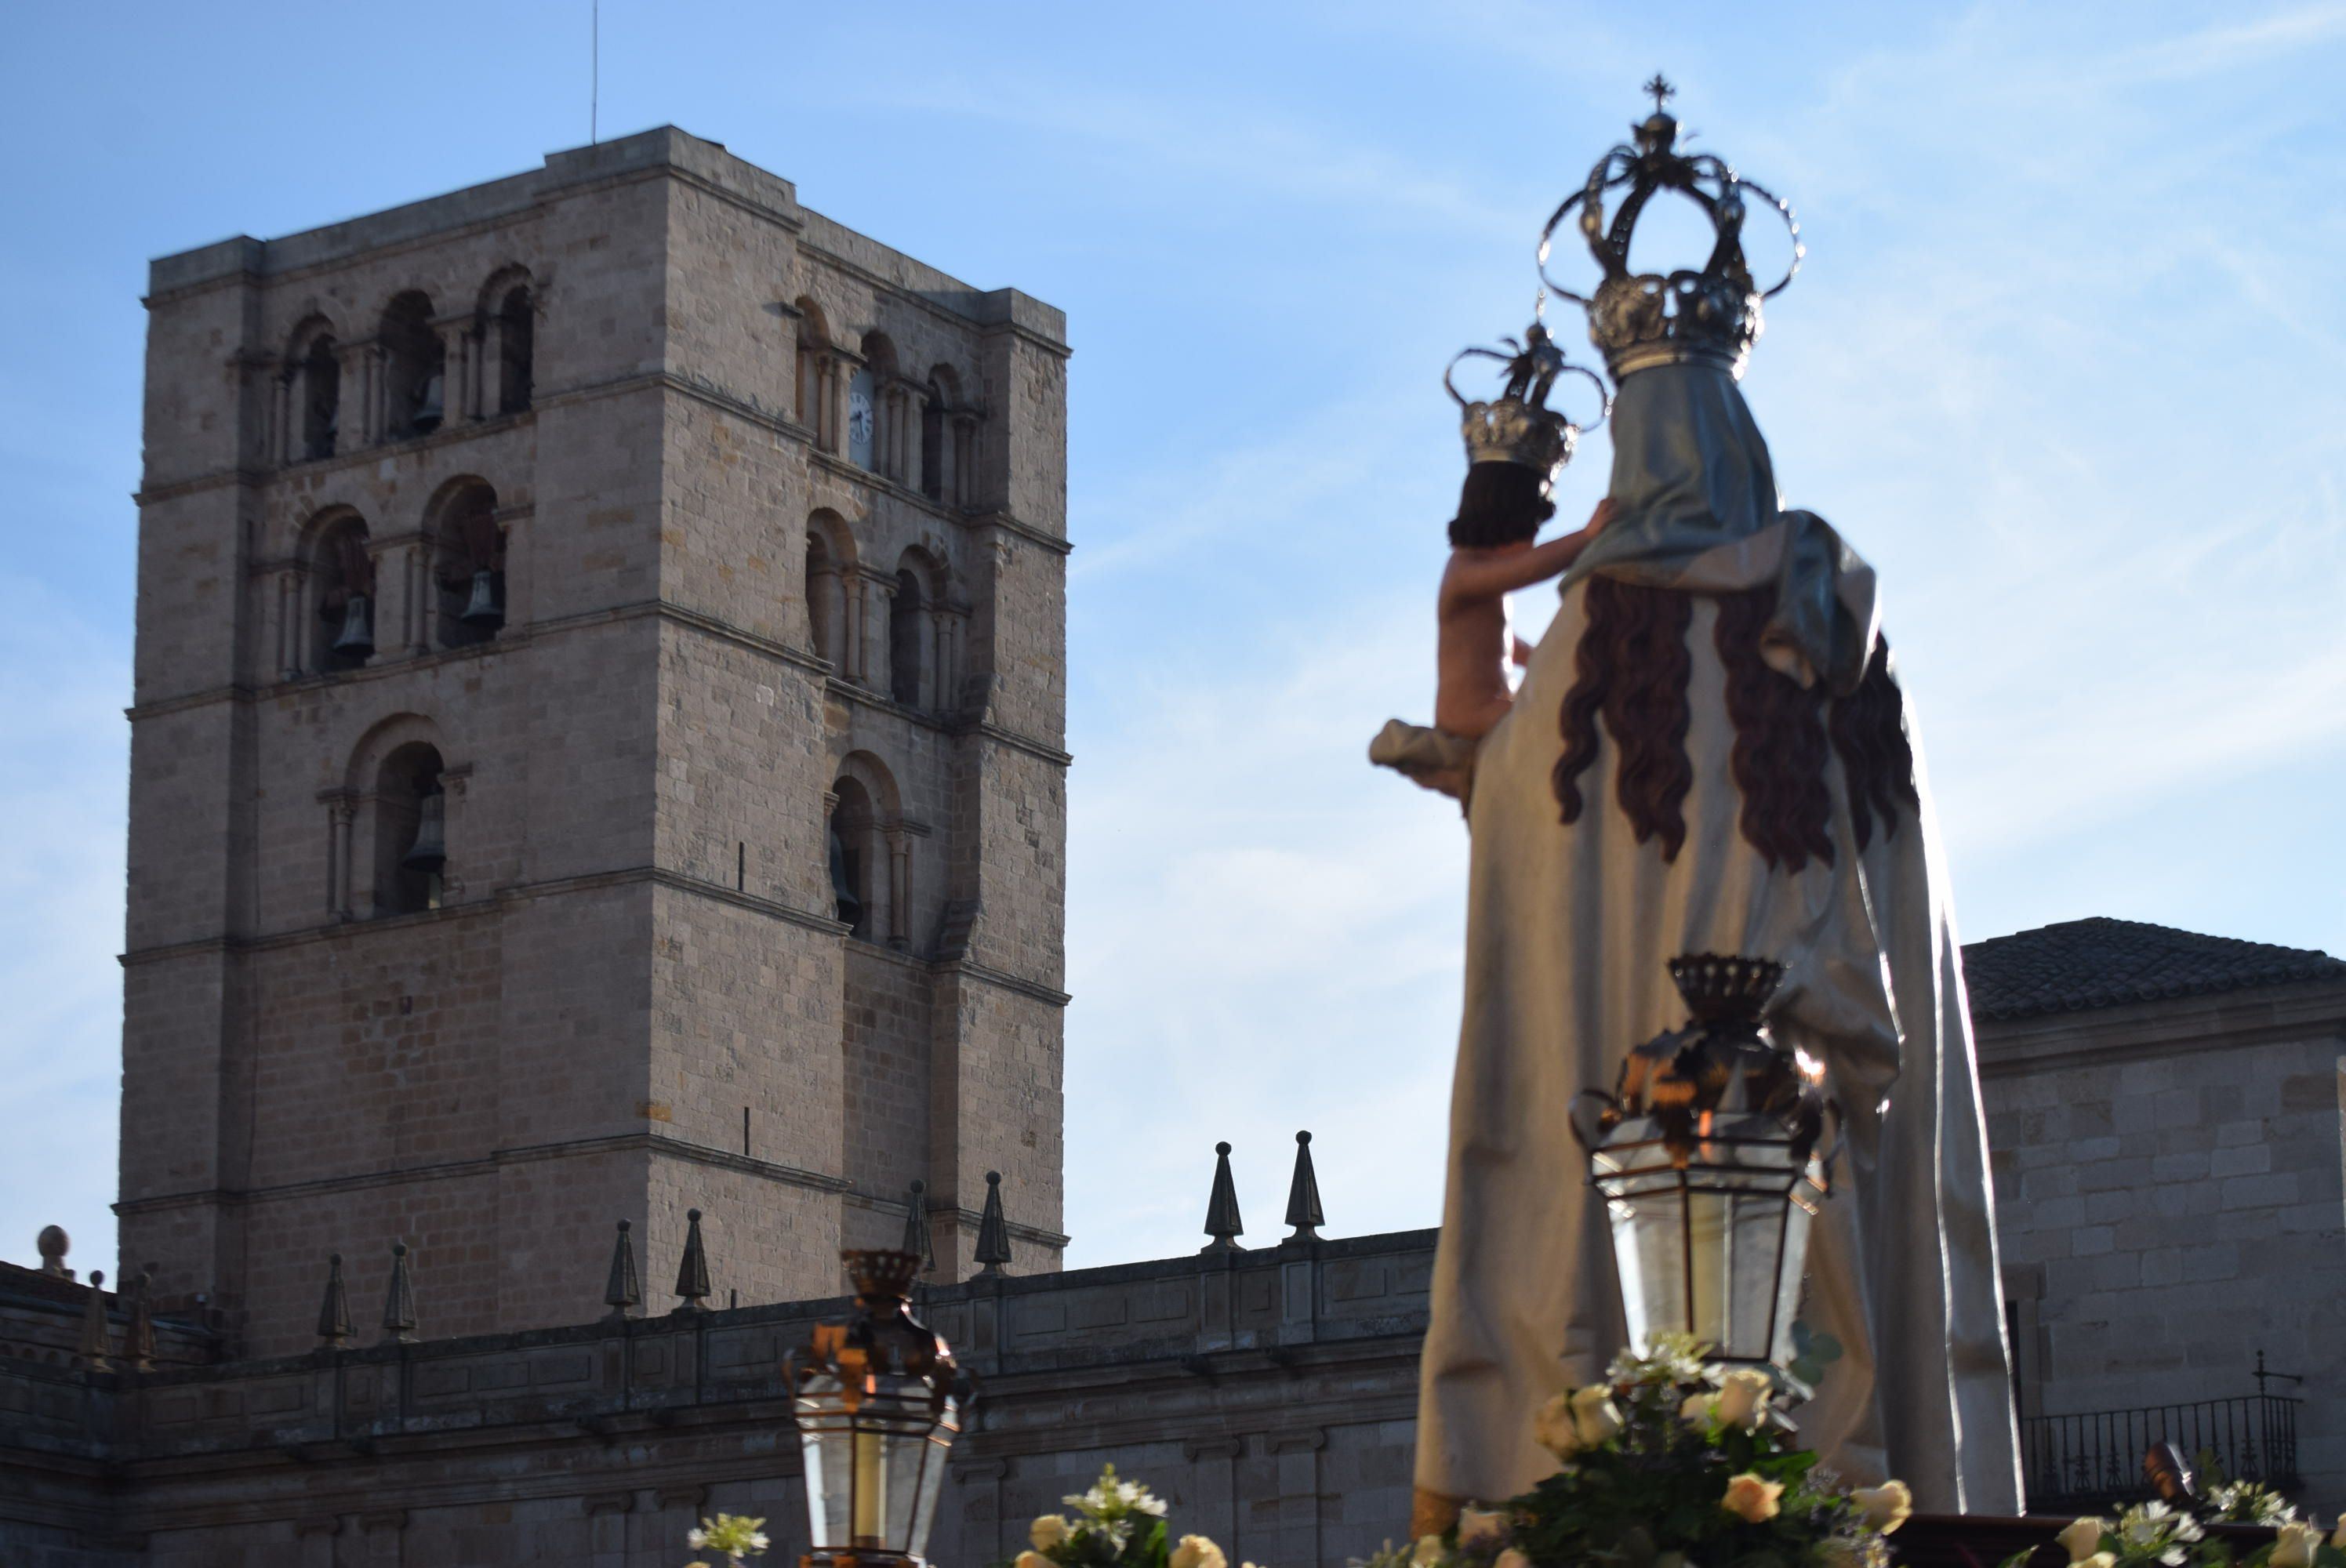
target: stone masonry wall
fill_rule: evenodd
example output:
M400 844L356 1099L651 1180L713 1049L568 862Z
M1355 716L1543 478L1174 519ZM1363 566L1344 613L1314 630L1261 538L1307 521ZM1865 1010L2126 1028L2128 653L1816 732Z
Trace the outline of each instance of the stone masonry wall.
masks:
M2300 1465L2313 1498L2346 1497L2346 988L2284 986L2249 993L1981 1026L1980 1045L2007 1294L2017 1318L2020 1395L2024 1418L2239 1398L2259 1391L2252 1375L2260 1350L2273 1369L2306 1379L2271 1390L2300 1397Z

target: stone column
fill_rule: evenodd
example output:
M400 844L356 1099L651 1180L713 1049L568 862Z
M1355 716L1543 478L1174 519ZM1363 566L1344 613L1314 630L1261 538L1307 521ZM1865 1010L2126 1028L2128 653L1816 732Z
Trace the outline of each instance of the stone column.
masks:
M966 509L975 504L977 490L974 472L977 449L977 422L974 414L956 414L954 423L954 451L952 463L953 491L952 499L954 506Z
M897 951L909 950L909 917L911 903L911 839L901 824L891 825L882 831L889 864L889 898L886 945Z
M840 573L841 592L840 598L838 673L846 680L861 683L864 680L863 654L863 630L865 596L861 590L862 578L856 568L847 567Z
M891 651L889 647L890 608L895 589L894 579L867 573L862 579L865 588L863 669L866 687L883 695L890 694L892 677L890 667Z
M503 398L503 351L504 321L499 310L493 308L484 319L476 347L477 367L477 418L495 419L505 412Z
M434 647L439 603L439 589L435 571L434 541L426 537L409 546L408 555L413 565L412 613L408 622L411 652L417 656L428 654Z
M388 377L389 355L379 342L369 342L364 351L365 378L365 445L372 446L383 443L389 437L390 386Z
M303 575L299 568L288 568L279 573L277 601L277 650L280 678L290 681L301 677L304 662L303 638L308 629L303 616Z
M842 613L839 596L840 573L827 558L808 574L807 591L810 642L813 653L831 664L835 673L844 673L839 646Z
M476 381L470 316L444 321L436 325L444 347L442 428L453 427L477 417L478 405L474 390Z
M330 850L328 888L328 909L332 918L346 921L352 919L352 864L354 803L347 792L336 791L330 798Z
M336 455L355 452L371 443L370 404L371 360L373 346L370 341L338 345L334 352L339 371L333 448Z
M953 639L952 613L949 608L941 606L931 608L928 619L930 689L928 695L929 709L941 716L950 716L954 709L951 662Z
M295 401L292 390L299 373L298 367L282 372L272 378L271 422L271 450L274 466L287 466L295 461L296 442L292 414Z
M469 847L464 836L464 809L474 764L465 761L445 769L436 778L442 792L442 829L445 857L441 874L441 907L462 901L465 891L460 851Z

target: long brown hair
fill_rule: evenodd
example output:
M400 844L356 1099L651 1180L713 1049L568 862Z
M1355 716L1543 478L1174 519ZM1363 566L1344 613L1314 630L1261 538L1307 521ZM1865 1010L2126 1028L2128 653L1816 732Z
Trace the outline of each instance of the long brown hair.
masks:
M1770 667L1761 654L1762 637L1777 603L1773 585L1719 595L1714 642L1725 672L1727 713L1737 732L1729 769L1741 799L1739 830L1772 866L1800 871L1813 859L1827 865L1835 860L1827 761L1836 752L1844 765L1855 843L1867 848L1877 816L1890 836L1899 830L1900 803L1919 809L1912 748L1905 732L1902 697L1891 670L1886 642L1878 641L1857 690L1830 702L1821 686L1806 687ZM1584 588L1586 624L1576 655L1576 679L1562 702L1559 722L1565 748L1551 776L1563 822L1577 821L1586 804L1578 779L1596 758L1599 717L1618 754L1615 794L1639 843L1658 838L1664 860L1674 860L1687 836L1682 805L1694 779L1688 755L1690 591L1642 586L1599 575Z

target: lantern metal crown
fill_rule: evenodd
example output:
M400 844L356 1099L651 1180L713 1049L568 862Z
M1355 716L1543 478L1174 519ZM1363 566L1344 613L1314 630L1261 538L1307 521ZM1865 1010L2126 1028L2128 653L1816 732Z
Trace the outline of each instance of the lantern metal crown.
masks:
M1739 378L1762 326L1761 303L1787 287L1806 252L1791 207L1714 155L1681 151L1678 123L1663 107L1676 90L1658 74L1645 87L1655 98L1655 111L1634 127L1632 142L1615 146L1593 168L1585 185L1560 203L1543 229L1536 259L1546 288L1588 309L1591 341L1603 353L1616 383L1638 370L1670 362L1715 363ZM1678 192L1705 210L1716 235L1712 251L1700 270L1676 270L1665 274L1630 272L1628 260L1634 230L1651 197L1663 190ZM1741 249L1747 191L1774 208L1791 234L1792 260L1781 279L1764 290L1756 285ZM1557 283L1546 271L1556 231L1577 207L1579 229L1603 273L1593 298ZM1628 191L1607 220L1606 195L1625 186Z
M947 1454L960 1427L962 1374L946 1342L913 1316L907 1297L923 1260L911 1251L851 1250L840 1254L855 1285L854 1311L846 1322L818 1324L805 1345L790 1352L783 1364L801 1438L812 1549L804 1561L811 1568L883 1568L921 1563L945 1471Z
M1535 469L1546 478L1570 461L1582 428L1594 428L1610 411L1610 398L1602 380L1586 368L1571 363L1539 321L1534 321L1520 341L1513 337L1498 340L1504 348L1470 347L1456 354L1443 373L1443 386L1463 409L1462 432L1470 464L1504 461ZM1546 400L1558 376L1569 373L1586 377L1596 387L1601 402L1596 418L1585 427L1546 406ZM1495 361L1507 368L1502 395L1493 400L1469 400L1454 385L1454 373L1462 361L1474 358Z
M1593 1182L1606 1199L1630 1341L1642 1344L1657 1330L1685 1331L1711 1345L1716 1359L1790 1369L1810 1222L1828 1191L1831 1151L1817 1148L1830 1114L1819 1063L1775 1043L1762 1018L1785 971L1764 959L1699 954L1671 960L1670 973L1693 1018L1631 1051L1614 1091L1586 1090L1576 1100L1571 1125L1589 1155Z

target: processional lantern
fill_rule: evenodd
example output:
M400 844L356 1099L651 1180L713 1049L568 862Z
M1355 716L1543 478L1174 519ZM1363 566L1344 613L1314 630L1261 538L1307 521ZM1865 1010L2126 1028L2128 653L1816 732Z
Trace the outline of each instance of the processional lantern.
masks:
M922 1563L952 1443L960 1431L959 1370L944 1340L913 1317L906 1297L923 1260L904 1250L845 1250L841 1255L854 1282L853 1311L846 1322L816 1325L808 1342L787 1356L784 1365L802 1442L811 1551L803 1561L808 1568L879 1568Z
M1571 1125L1589 1155L1592 1181L1606 1201L1630 1342L1642 1345L1655 1330L1686 1332L1710 1346L1712 1360L1788 1369L1795 1355L1793 1336L1811 1218L1828 1194L1831 1150L1818 1150L1831 1107L1822 1093L1822 1066L1806 1054L1778 1045L1762 1019L1784 967L1763 959L1698 954L1671 960L1670 974L1693 1016L1688 1024L1637 1047L1626 1060L1615 1091L1586 1090L1576 1100Z

